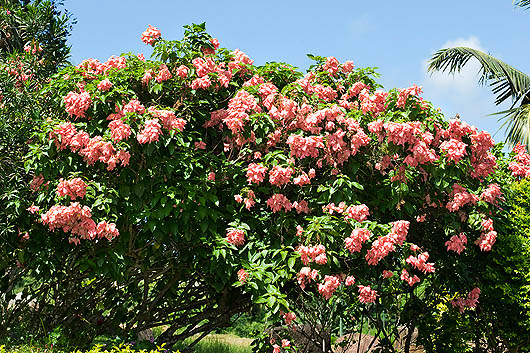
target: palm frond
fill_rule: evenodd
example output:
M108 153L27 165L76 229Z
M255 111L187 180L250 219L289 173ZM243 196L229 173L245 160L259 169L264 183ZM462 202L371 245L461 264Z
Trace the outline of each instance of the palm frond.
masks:
M496 98L495 103L498 105L510 98L512 99L512 109L526 97L530 89L530 77L518 70L500 60L481 51L475 49L464 47L455 47L440 50L435 53L429 62L428 71L448 71L451 73L460 72L462 68L466 65L471 58L478 60L481 66L480 72L479 84L489 84ZM530 3L530 0L523 0L526 1Z
M506 142L512 146L519 142L527 146L528 150L530 147L530 104L523 104L521 106L493 114L491 115L498 115L503 114L505 115L498 120L504 121L500 128L501 129L505 126L507 133Z
M526 9L530 9L530 0L514 0L513 3L516 6L521 7Z

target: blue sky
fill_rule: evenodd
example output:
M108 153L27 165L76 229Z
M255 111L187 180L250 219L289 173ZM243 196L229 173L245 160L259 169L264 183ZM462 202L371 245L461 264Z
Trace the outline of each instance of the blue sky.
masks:
M166 39L179 39L182 35L182 25L206 22L208 32L219 39L221 46L231 49L240 48L259 65L269 61L285 61L305 71L310 62L306 54L337 57L340 61L353 60L357 67L376 66L381 76L379 82L387 88L407 87L415 83L424 87L423 97L433 102L449 118L459 113L462 119L494 135L500 127L496 117L485 116L507 107L496 107L488 88L478 86L476 73L479 65L469 65L461 74L454 77L444 74L429 75L426 71L426 62L437 49L450 46L471 46L487 52L526 73L530 73L530 38L530 11L514 8L510 0L464 0L428 1L423 0L391 1L310 1L278 0L260 1L169 1L153 0L149 2L132 0L125 1L99 0L83 1L65 0L65 6L77 20L70 41L72 48L72 62L76 64L89 57L105 60L110 56L128 52L150 54L151 49L140 41L140 35L149 24L159 28ZM497 142L505 140L502 130L493 137Z

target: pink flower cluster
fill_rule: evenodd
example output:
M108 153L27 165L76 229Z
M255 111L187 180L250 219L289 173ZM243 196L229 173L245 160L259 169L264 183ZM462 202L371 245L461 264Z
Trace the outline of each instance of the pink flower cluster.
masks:
M378 116L380 113L385 111L387 107L387 103L388 93L378 90L371 95L366 88L359 93L360 105L363 115L369 112L373 113L374 116Z
M358 298L361 303L365 303L366 304L375 302L378 294L375 290L372 290L370 286L366 286L360 285L358 287L359 294Z
M71 91L64 98L64 102L66 111L70 116L74 116L78 118L84 118L86 111L92 103L92 101L89 93L85 91L78 93Z
M168 130L173 130L182 131L187 123L187 121L181 118L177 118L174 112L169 110L158 110L153 107L149 107L148 112L153 116L161 120L164 128Z
M476 246L477 244L482 251L491 251L492 247L496 241L497 232L494 230L493 223L492 219L489 218L482 221L482 226L484 231L481 235L475 242Z
M254 61L249 58L245 53L238 49L237 49L230 54L233 56L232 59L228 64L228 68L232 74L235 70L240 70L241 73L246 72L245 64L246 65L253 65Z
M308 265L310 262L314 262L318 264L322 265L327 263L327 259L326 250L324 245L321 244L311 247L300 245L295 250L300 254L301 260L304 265Z
M97 234L100 238L106 236L105 229L99 228L91 217L91 209L87 206L83 206L76 202L68 206L54 205L45 213L41 215L42 223L48 225L50 230L61 229L66 233L71 233L78 243L77 236L81 239L94 239ZM118 236L119 233L112 222L111 225L113 236Z
M269 180L270 184L274 185L279 187L286 184L290 182L291 177L294 171L292 168L288 167L275 166L270 170L269 175Z
M98 75L107 73L111 69L122 69L126 67L126 57L121 57L111 56L106 62L102 63L98 60L92 58L84 60L76 67L78 71L80 71L83 77L91 80L97 78Z
M387 256L390 252L395 250L395 245L402 245L405 240L408 233L409 226L410 222L401 220L392 223L392 228L390 233L384 236L380 237L373 242L371 248L367 253L365 257L369 265L376 265L382 259Z
M492 204L496 204L497 203L497 199L501 197L502 196L502 192L499 185L495 183L491 184L481 193L480 198L484 201Z
M352 219L357 220L355 221L361 222L365 221L369 215L369 208L364 204L360 204L362 205L357 205L349 206L345 211L345 220Z
M97 85L97 89L103 92L106 91L108 91L113 86L112 82L108 79L104 79Z
M45 180L42 174L38 175L35 175L30 183L30 187L32 191L36 191L40 189L41 185L43 184Z
M402 274L401 272L400 278L401 280L406 282L410 285L408 286L413 286L415 283L420 282L420 278L417 275L411 276L410 275L406 269L402 269Z
M161 37L161 32L158 28L154 27L150 24L147 29L141 34L141 41L148 45L153 45L157 39Z
M318 271L316 269L312 269L308 267L303 267L299 272L297 275L297 279L301 289L305 289L306 284L310 282L311 280L315 280L316 279L318 275Z
M434 264L432 263L427 263L428 257L429 259L429 255L427 252L423 252L416 257L412 255L409 256L406 260L406 262L424 273L432 273L435 271Z
M131 134L131 129L129 125L124 123L121 119L114 119L116 120L112 120L109 124L109 127L111 131L111 136L114 141L117 142L127 139Z
M351 253L356 252L360 252L362 248L362 244L368 240L371 236L371 230L364 228L355 228L349 237L345 239L345 245L346 249L350 251Z
M57 188L56 192L59 197L70 196L71 200L75 200L78 197L83 198L86 194L86 189L87 185L81 178L77 177L69 180L65 180L61 178Z
M479 288L475 287L468 293L466 299L459 297L455 300L451 301L452 306L454 307L458 307L460 313L463 313L465 308L467 307L471 308L475 308L478 302L478 298L479 298L481 292Z
M168 65L162 64L161 64L157 75L155 78L155 80L159 83L166 81L172 78L172 75L167 66Z
M114 238L119 236L119 232L114 223L108 223L105 221L101 221L103 222L98 223L96 227L96 232L99 238L103 238L104 236L107 240L111 241Z
M476 195L469 193L465 188L458 184L454 182L452 189L452 191L449 196L452 199L447 203L446 208L451 212L455 212L459 210L459 209L467 204L475 204L480 199Z
M530 156L526 150L526 146L519 143L513 148L513 152L515 152L515 161L511 161L509 164L509 168L514 176L517 176L526 178L530 178Z
M337 276L332 276L326 275L324 279L324 283L320 283L318 286L318 290L321 295L326 299L329 299L340 285L341 283L340 278Z
M226 88L232 78L232 73L224 68L224 63L217 65L211 57L206 57L202 58L198 57L194 59L193 58L192 62L196 72L198 78L194 79L191 85L191 89L203 88L201 89L206 89L210 87L212 83L209 77L209 73L215 74L218 82L217 87L221 86Z
M467 238L464 233L460 233L459 235L453 235L445 244L446 248L447 246L447 251L451 251L450 250L454 251L459 254L465 250L465 246L467 243Z
M267 168L263 165L254 163L250 163L247 168L247 173L246 173L248 184L254 183L258 184L262 182L263 182L267 172Z
M407 100L409 96L418 96L422 93L422 89L421 85L419 88L415 83L413 86L403 89L399 89L398 92L398 98L396 103L396 107L400 108L404 108Z
M245 231L240 229L233 229L233 228L227 230L226 239L229 243L236 246L240 246L244 245L245 241Z
M107 170L113 170L120 161L123 166L128 165L130 157L129 151L121 150L116 152L111 142L103 141L101 136L97 136L92 138L83 130L78 131L73 124L66 122L58 125L50 135L50 139L54 138L57 149L62 150L69 147L72 152L78 152L89 165L94 164L97 160L107 164Z
M237 272L238 280L242 283L244 284L248 278L248 273L242 268Z
M290 312L286 313L280 312L280 315L283 316L286 325L290 325L293 321L295 321L297 316L296 315L294 312Z
M162 134L161 127L159 121L156 117L155 119L150 119L146 120L143 130L137 135L137 139L140 144L150 143L158 140L160 134Z
M239 134L243 128L246 121L250 119L248 112L261 112L261 110L255 97L254 97L248 92L244 90L240 90L232 99L230 99L226 113L222 120L231 131L234 134Z
M287 142L290 148L291 156L296 157L301 159L303 158L310 157L317 158L319 154L318 148L324 149L324 145L322 136L312 136L304 137L297 134L293 134L288 137Z
M333 77L339 70L339 62L335 57L331 56L326 58L326 61L322 67L323 70L329 72Z
M466 149L467 145L463 142L453 138L443 142L440 146L440 150L444 151L447 155L447 158L454 161L457 164L461 158L463 158L466 153Z
M292 204L285 195L281 194L274 194L266 201L267 205L273 212L274 213L278 212L283 208L286 212L291 210L293 206Z
M333 203L331 203L323 207L322 209L324 213L328 213L331 215L335 212L341 214L346 210L347 206L345 202L340 202L338 206L337 206Z
M145 108L138 100L134 99L131 99L123 108L123 113L133 113L144 114L145 112Z

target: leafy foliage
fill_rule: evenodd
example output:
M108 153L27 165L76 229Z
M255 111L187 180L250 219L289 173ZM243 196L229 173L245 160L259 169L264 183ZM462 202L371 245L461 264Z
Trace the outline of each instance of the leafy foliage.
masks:
M163 40L155 27L141 37L154 45L154 61L129 54L101 63L93 59L60 71L40 93L47 98L45 116L32 138L25 168L33 175L34 194L19 203L29 210L15 249L7 249L3 269L13 284L7 297L21 293L14 310L9 311L4 321L17 333L32 331L44 336L60 325L66 336L86 345L95 336L105 334L132 338L146 328L164 326L168 328L156 339L170 344L187 339L190 347L214 330L231 324L230 318L261 304L265 309L267 330L255 345L256 351L270 351L270 338L277 339L274 348L289 351L293 325L313 324L311 341L322 351L330 351L331 336L338 336L340 326L349 332L371 334L372 347L391 351L422 343L432 351L467 351L469 340L495 348L499 338L524 341L524 325L494 332L493 340L477 328L498 317L498 280L515 275L504 268L504 256L496 257L497 239L512 265L521 254L507 251L513 243L502 211L511 205L500 197L513 179L499 146L494 146L490 135L457 120L449 121L421 97L418 86L382 92L373 69L354 69L352 61L341 64L334 58L312 57L316 62L305 76L290 65L272 62L258 67L242 52L220 48L202 25L186 26L182 41ZM514 279L505 293L513 295L522 284ZM514 308L527 303L525 297L514 298ZM479 287L483 290L479 302L471 296ZM453 239L467 235L464 247Z

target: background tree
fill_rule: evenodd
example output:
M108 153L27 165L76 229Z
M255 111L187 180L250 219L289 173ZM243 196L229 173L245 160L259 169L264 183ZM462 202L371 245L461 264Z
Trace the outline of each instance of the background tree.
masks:
M479 84L489 84L496 98L495 102L496 106L511 99L511 105L510 109L496 113L504 115L501 119L505 120L501 127L505 127L507 132L506 141L513 146L519 141L530 149L530 77L524 73L504 62L490 55L478 50L466 47L456 47L438 50L429 61L428 71L439 71L452 73L459 72L471 59L475 59L481 64ZM514 1L514 5L524 8L530 8L530 2L525 1Z
M28 144L35 127L41 122L42 112L49 108L45 103L48 98L39 95L39 91L52 75L67 64L70 51L66 41L72 26L71 16L58 9L60 2L38 0L33 2L27 1L0 1L0 243L0 303L0 331L5 330L7 326L3 325L7 303L11 298L8 294L12 288L17 277L16 270L8 265L6 259L17 251L21 237L20 230L28 223L24 203L30 193L29 186L32 176L24 170L24 157L29 150Z

